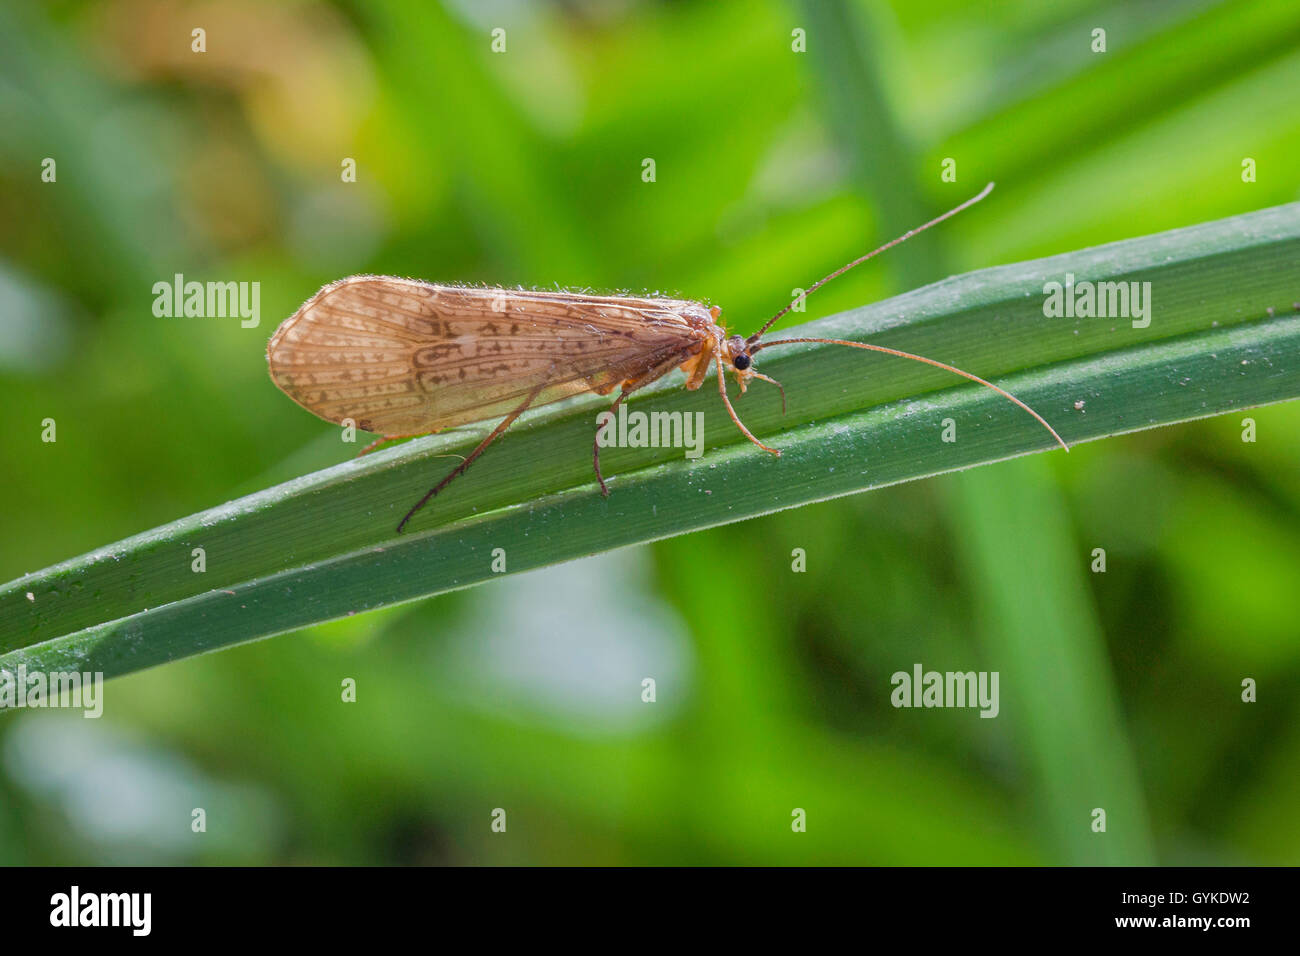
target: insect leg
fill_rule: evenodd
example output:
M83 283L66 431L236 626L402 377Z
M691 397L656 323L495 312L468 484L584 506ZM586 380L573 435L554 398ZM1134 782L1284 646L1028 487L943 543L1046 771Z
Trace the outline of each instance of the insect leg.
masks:
M680 364L684 356L676 353L672 358L654 365L637 377L624 381L622 390L608 410L611 413L615 413L620 404L633 392L655 381ZM608 497L609 492L599 467L599 424L596 438L593 443L593 467L603 496ZM598 389L596 394L603 394Z
M361 457L388 441L398 436L388 436L384 435L376 439L360 450L355 457Z
M786 397L784 389L780 382L754 370L752 374L754 378L759 379L774 385L779 389L782 401L782 414L786 415Z
M766 451L779 457L781 453L779 449L772 448L764 444L753 435L738 417L727 395L723 364L720 358L715 358L717 365L719 393L730 417L733 422L746 438L754 444Z
M397 527L397 533L401 533L402 529L415 513L419 511L426 503L457 477L465 472L475 459L525 411L541 391L541 385L530 392L523 402L500 422L496 427L464 460L436 485L427 492L406 514Z
M601 489L602 496L609 497L609 492L601 472L599 462L599 439L600 425L597 429L597 436L593 443L593 465L596 476ZM625 386L608 410L611 414L615 413L620 404L626 399L633 389Z
M355 458L359 458L374 450L379 446L387 442L436 434L455 432L460 431L460 428L449 428L447 429L438 429L415 432L407 434L401 434L383 435L370 443L358 452Z

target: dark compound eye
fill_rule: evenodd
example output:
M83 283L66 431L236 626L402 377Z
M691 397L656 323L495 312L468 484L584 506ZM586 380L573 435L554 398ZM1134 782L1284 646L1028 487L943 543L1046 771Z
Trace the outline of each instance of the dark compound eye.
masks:
M742 352L734 356L732 360L734 367L738 370L743 371L749 368L752 364L752 359L750 355Z

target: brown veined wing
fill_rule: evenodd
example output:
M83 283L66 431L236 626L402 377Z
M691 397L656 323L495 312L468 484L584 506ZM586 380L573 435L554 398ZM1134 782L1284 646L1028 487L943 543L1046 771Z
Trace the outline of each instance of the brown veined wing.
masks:
M335 424L349 418L366 431L393 436L420 434L509 413L531 392L538 392L532 405L542 405L589 390L604 391L680 354L684 359L698 350L711 317L706 306L685 300L596 296L564 292L540 292L449 286L391 277L357 275L324 287L278 328L267 346L268 365L273 382L300 406Z

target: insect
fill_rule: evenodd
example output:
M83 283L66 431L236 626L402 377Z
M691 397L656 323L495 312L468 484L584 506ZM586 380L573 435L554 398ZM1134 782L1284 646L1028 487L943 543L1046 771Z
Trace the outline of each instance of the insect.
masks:
M714 366L719 394L729 417L746 439L773 456L781 453L756 438L739 418L727 394L725 372L732 371L743 395L750 380L760 379L784 390L779 383L753 368L755 354L774 345L824 343L880 352L932 365L986 386L1027 411L1068 451L1065 442L1039 414L1010 393L973 374L929 358L869 343L806 337L761 341L768 329L796 305L791 302L750 336L731 335L719 322L721 310L694 301L436 285L411 279L360 275L326 285L275 331L266 350L271 378L295 403L337 425L350 418L361 429L381 435L361 455L386 441L432 433L463 424L498 418L499 422L468 456L411 507L396 528L399 534L415 513L463 472L529 407L543 406L580 393L616 394L611 413L632 393L679 367L687 374L686 389L699 390ZM805 291L805 296L856 266L982 200L994 188L991 182L978 195L820 279ZM593 467L603 495L610 493L600 469L598 441L593 444Z

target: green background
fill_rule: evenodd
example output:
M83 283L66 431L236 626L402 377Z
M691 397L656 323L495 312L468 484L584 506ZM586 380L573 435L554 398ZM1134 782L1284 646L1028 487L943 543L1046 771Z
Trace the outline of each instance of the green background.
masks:
M491 284L658 291L714 301L746 333L819 275L997 180L983 206L820 291L794 324L964 271L1168 229L1300 199L1300 8L1276 3L461 3L21 3L0 9L0 467L5 499L0 578L4 580L343 458L354 448L276 391L265 374L265 339L320 284L359 271ZM1300 644L1295 609L1300 570L1299 412L1295 403L1253 411L1258 441L1243 443L1241 415L1134 435L836 501L552 568L153 670L109 683L103 720L49 710L0 716L0 863L1298 863ZM924 668L1001 673L1001 715L890 707L891 673ZM262 321L154 318L152 285L179 272L191 279L260 282ZM356 159L358 183L340 182L342 158ZM193 27L207 29L207 53L190 52ZM190 832L192 808L207 810L207 833ZM358 682L357 704L339 702L344 678ZM1259 702L1240 701L1244 678L1259 682ZM1093 548L1106 549L1107 572L1090 573ZM807 811L807 833L790 832L793 808ZM43 158L57 160L57 182L40 182ZM40 441L42 419L57 421L58 442ZM506 29L506 53L491 52L492 28ZM507 810L507 833L489 830L496 807ZM644 677L657 680L657 702L641 702ZM1107 833L1091 832L1095 807L1107 810ZM957 183L939 178L946 157L956 159ZM1242 182L1242 158L1256 161L1257 182Z

